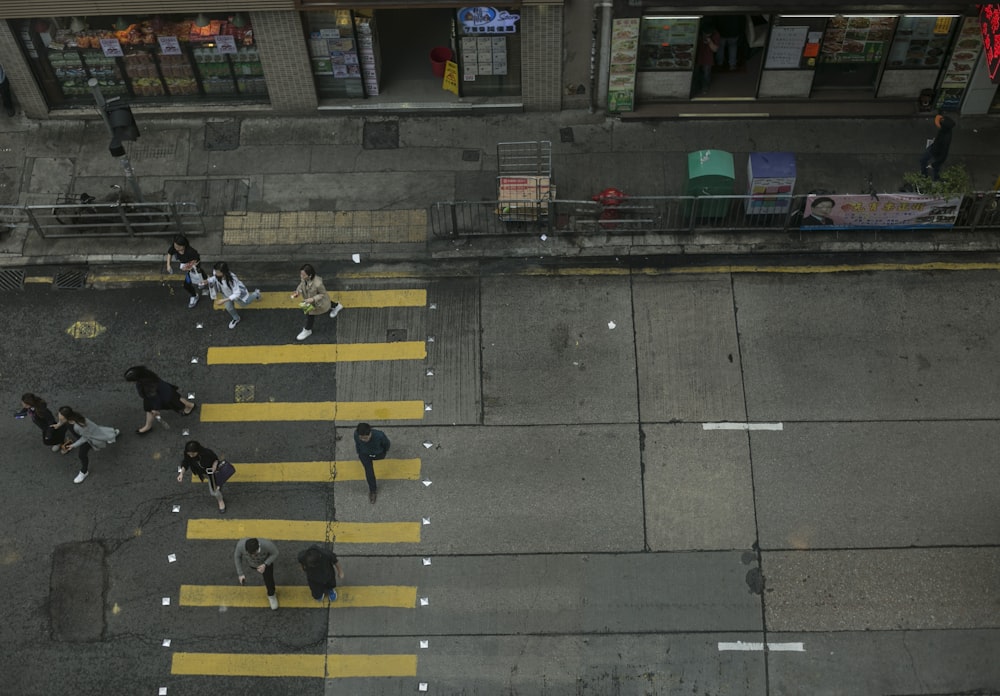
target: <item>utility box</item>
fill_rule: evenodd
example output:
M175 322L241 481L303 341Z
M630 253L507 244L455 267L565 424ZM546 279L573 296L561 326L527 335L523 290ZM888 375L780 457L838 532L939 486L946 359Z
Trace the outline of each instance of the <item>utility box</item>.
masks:
M699 150L688 154L688 177L685 190L686 196L732 196L735 192L735 171L733 154L719 150ZM730 207L731 199L696 201L695 219L724 217ZM690 206L686 211L690 214Z
M786 214L790 210L796 175L796 166L794 154L789 152L759 152L750 154L748 161L748 195L752 197L746 200L746 214L753 215Z

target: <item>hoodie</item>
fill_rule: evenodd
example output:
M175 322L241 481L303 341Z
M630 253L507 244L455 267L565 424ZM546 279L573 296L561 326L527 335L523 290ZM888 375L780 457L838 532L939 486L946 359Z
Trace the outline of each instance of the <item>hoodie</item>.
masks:
M939 131L929 147L932 164L939 166L945 161L948 155L952 139L952 133L956 124L954 120L947 116L940 115L934 119Z

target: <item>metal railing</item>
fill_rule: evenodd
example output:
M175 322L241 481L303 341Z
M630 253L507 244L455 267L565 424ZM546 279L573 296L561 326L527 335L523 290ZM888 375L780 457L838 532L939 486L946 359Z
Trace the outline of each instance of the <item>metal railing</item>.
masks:
M726 232L782 232L798 234L807 195L782 196L776 212L753 208L761 200L759 196L728 196L704 196L628 197L619 204L606 206L594 201L553 200L445 202L434 203L430 209L429 221L433 237L448 239L476 236L512 236L534 234L615 234ZM968 194L964 198L953 228L962 231L1000 231L1000 192L988 191ZM509 215L507 210L517 210L517 216ZM802 230L804 236L817 230Z
M204 220L197 204L192 202L78 202L53 205L33 205L17 207L22 222L26 223L42 237L48 239L98 237L166 237L182 234L186 236L196 236L204 234ZM0 225L4 220L0 214Z

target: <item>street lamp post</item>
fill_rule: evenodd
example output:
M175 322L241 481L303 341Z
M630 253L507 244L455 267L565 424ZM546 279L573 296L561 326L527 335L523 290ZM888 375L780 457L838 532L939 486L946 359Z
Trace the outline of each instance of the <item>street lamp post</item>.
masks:
M122 166L126 181L133 193L136 201L143 201L141 191L136 175L121 141L126 140L134 140L139 134L130 110L126 104L116 104L117 96L111 103L103 97L97 78L90 78L88 82L102 118L112 139L109 148L111 155L118 158Z

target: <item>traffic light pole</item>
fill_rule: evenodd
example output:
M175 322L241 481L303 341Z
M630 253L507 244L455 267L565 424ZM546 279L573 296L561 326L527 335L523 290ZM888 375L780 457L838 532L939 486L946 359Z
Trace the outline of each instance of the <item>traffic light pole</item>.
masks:
M119 143L117 149L115 145L116 141L114 130L108 116L107 107L107 102L103 96L97 78L91 78L88 82L100 114L112 139L111 148L112 156L117 156L122 166L126 181L132 191L136 201L140 202L143 200L140 187L135 173L130 161L123 147Z

